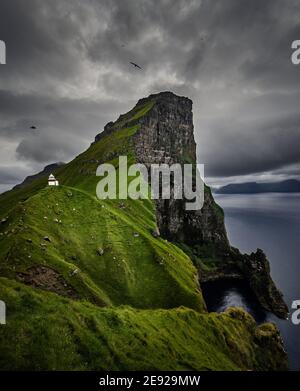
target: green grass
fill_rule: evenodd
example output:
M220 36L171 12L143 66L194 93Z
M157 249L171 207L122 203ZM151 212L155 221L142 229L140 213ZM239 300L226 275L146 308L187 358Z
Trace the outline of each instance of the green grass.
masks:
M152 109L155 104L155 99L153 99L143 104L137 104L132 110L125 114L121 115L117 121L113 124L112 128L116 129L120 129L128 126L134 123L140 118L144 116L146 114Z
M69 184L74 187L78 186L86 191L95 194L96 170L100 163L109 162L113 160L119 155L127 155L129 160L133 159L132 138L139 128L136 122L139 118L151 110L155 103L155 99L142 105L138 105L128 113L122 116L115 122L113 127L118 130L104 137L99 142L95 143L65 166L56 169L54 173L62 183ZM19 202L26 200L35 194L47 184L47 176L43 178L39 178L23 188L8 191L0 195L0 219L4 218L9 211ZM127 123L126 127L122 126Z
M3 232L0 238L0 271L2 275L12 278L32 266L47 265L59 272L65 279L83 298L111 305L129 304L139 308L171 308L183 305L201 311L206 309L197 281L197 272L188 256L174 245L160 238L154 238L151 233L156 227L155 209L152 200L123 200L121 208L119 200L96 200L96 186L100 178L95 175L98 165L102 162L110 162L118 168L118 155L128 155L128 165L134 161L131 137L139 130L137 124L119 130L104 137L68 164L58 169L56 175L63 186L56 188L47 188L46 179L40 180L36 186L31 185L23 190L24 198L29 198L14 208L8 215L10 221L0 227ZM141 106L137 106L131 113L121 119L121 122L137 119L151 109L154 103L152 101ZM40 246L44 236L49 236L51 240L46 250ZM71 278L68 273L76 268L80 269L78 275ZM101 257L96 253L100 247L105 251ZM10 197L15 198L15 190ZM31 239L33 243L28 243L26 239ZM139 237L134 237L134 233L138 233ZM55 223L56 218L62 223ZM70 198L67 193L73 193ZM120 125L118 121L115 126Z
M0 218L8 218L0 226L0 299L7 303L8 325L0 327L0 369L63 370L139 370L182 370L186 369L207 370L275 369L284 355L276 349L279 343L272 343L277 329L257 329L251 316L237 310L223 314L207 314L193 261L197 264L190 249L177 246L161 238L153 237L152 233L156 228L156 211L152 200L97 200L96 186L100 178L96 177L96 169L100 163L109 162L118 169L118 155L128 155L128 164L135 162L132 139L139 130L138 120L155 106L154 100L136 106L133 110L122 116L113 124L112 131L69 163L53 172L62 185L56 188L47 187L47 177L36 180L25 187L8 192L0 196ZM52 269L77 293L77 299L71 299L48 291L49 286L32 287L19 282L20 274L41 266ZM212 249L203 249L204 259L209 260ZM218 218L223 219L222 212L218 209ZM75 275L71 275L75 269L79 270ZM46 235L51 242L43 240Z
M0 344L1 348L0 363L1 369L36 370L239 370L268 369L270 360L278 361L278 352L254 336L262 334L250 316L241 310L234 310L221 314L200 314L190 309L182 307L170 310L139 310L128 307L108 308L100 308L87 302L80 302L66 299L52 293L34 290L15 282L0 277L0 296L6 301L8 310L7 325L0 328ZM276 328L268 328L269 337L276 338L277 334ZM261 362L262 355L266 360Z
M189 258L180 250L170 243L152 236L151 232L156 226L153 206L149 200L147 205L141 201L136 201L134 215L145 216L141 224L133 218L130 204L126 206L127 211L118 207L119 201L109 202L99 201L88 193L68 187L61 186L57 188L46 187L20 205L9 216L8 223L1 226L0 244L4 243L0 251L0 274L14 279L17 273L24 272L31 266L46 265L58 271L79 294L82 298L95 300L112 305L129 304L139 308L170 308L184 305L201 311L205 308L201 294L196 285L196 271ZM51 241L45 250L41 245L45 236L49 237ZM76 276L70 277L69 273L78 267L79 272ZM99 248L105 251L101 257L96 253ZM133 236L135 232L139 233L138 237Z

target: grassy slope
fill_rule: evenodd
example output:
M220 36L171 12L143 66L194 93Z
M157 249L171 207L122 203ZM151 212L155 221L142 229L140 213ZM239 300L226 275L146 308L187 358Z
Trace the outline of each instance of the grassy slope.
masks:
M138 131L137 119L151 109L155 102L149 102L120 117L113 127L119 131L108 134L64 167L58 169L55 174L63 185L57 188L46 187L46 179L39 179L25 188L8 192L0 197L0 217L8 217L8 221L0 225L0 292L0 298L8 304L8 325L0 328L1 368L37 369L228 369L263 368L260 358L263 350L253 342L254 326L249 319L244 323L228 315L205 314L205 305L197 281L195 268L188 256L177 247L160 238L154 238L151 233L156 226L154 204L147 200L108 201L98 201L95 196L95 188L99 179L94 175L99 162L110 162L117 167L117 155L128 154L130 162L135 162L129 138ZM20 273L31 267L42 265L55 269L77 293L81 300L73 300L36 288L30 287L15 281ZM264 358L270 363L269 350L265 348ZM69 273L76 269L78 273L72 277ZM103 256L96 253L100 248L104 251ZM45 236L50 238L50 242L43 241ZM180 306L191 309L176 308ZM124 304L132 306L124 308Z
M243 311L235 309L222 314L202 314L183 307L170 310L138 310L130 307L108 308L100 308L89 303L70 300L51 293L31 289L23 285L0 277L0 295L6 302L9 309L8 326L0 328L0 344L1 348L0 365L1 369L41 370L196 370L281 369L277 366L282 352L274 350L268 343L269 337L278 338L276 330L272 325L257 328L252 317Z
M139 128L134 122L153 106L148 103L142 107L132 111L131 116L122 116L115 126L119 128L117 132L108 135L72 161L57 171L57 178L65 185L57 188L49 188L44 179L43 187L33 195L29 185L30 198L15 207L8 215L8 222L0 227L1 258L0 269L2 275L13 278L17 272L22 272L34 265L47 265L52 267L62 275L76 290L82 298L92 299L104 304L113 305L128 304L140 308L170 308L184 305L199 310L204 310L205 306L197 285L196 271L187 256L173 245L160 238L154 238L151 233L156 228L154 204L148 200L125 200L120 208L120 200L100 201L96 199L95 190L98 179L95 174L99 161L117 163L117 155L127 154L130 161L134 160L130 143L130 138ZM40 246L45 236L50 237L51 243L47 243L47 248ZM69 273L77 267L80 271L76 276L70 277ZM104 250L102 257L97 254L98 248ZM135 238L134 233L140 234ZM33 243L28 243L29 238Z
M81 298L90 299L113 305L127 304L141 308L165 308L176 307L182 304L199 310L203 309L201 295L197 289L195 269L186 255L171 244L159 238L152 237L151 231L155 226L153 208L147 209L142 202L136 202L135 213L144 216L143 224L138 224L117 206L99 201L88 193L68 187L61 186L57 188L46 187L13 210L9 217L10 225L1 225L0 250L1 259L0 268L1 275L14 278L16 273L23 272L30 267L36 265L50 266L57 271L76 289ZM79 272L71 277L70 272L77 268ZM104 253L100 256L96 251L103 248ZM52 242L43 241L46 235ZM139 233L138 237L133 236L135 232Z

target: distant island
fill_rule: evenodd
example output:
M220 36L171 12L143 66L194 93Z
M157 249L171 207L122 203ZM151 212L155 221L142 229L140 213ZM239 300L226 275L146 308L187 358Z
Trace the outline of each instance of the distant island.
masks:
M229 184L214 190L214 193L219 194L244 194L267 193L273 192L284 193L289 193L300 192L300 181L293 179L285 180L280 182L264 183L251 182L243 183Z

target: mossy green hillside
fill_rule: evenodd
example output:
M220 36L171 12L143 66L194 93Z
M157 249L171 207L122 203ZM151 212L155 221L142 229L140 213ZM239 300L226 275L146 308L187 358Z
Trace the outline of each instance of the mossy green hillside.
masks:
M155 205L151 200L100 200L96 199L97 168L100 163L112 163L118 171L118 155L127 155L129 164L135 162L132 139L139 130L139 119L151 111L155 99L138 105L130 112L120 117L99 140L72 161L54 172L61 185L56 188L47 187L47 178L39 178L23 188L13 190L0 196L0 218L4 219L0 226L0 298L7 304L7 324L0 328L0 369L7 369L121 370L156 369L182 370L187 369L205 370L280 369L281 358L285 357L279 342L275 342L277 329L257 329L251 317L237 310L223 314L207 314L197 278L197 272L187 252L152 233L157 230ZM30 270L53 270L61 279L62 288L66 285L66 296L52 284L44 284L45 280L34 281L35 275L29 280L23 279ZM69 286L76 294L76 298L68 296Z
M1 369L36 370L255 370L284 369L286 364L280 360L282 352L274 347L270 340L278 338L278 330L271 325L267 328L268 337L264 341L263 331L257 328L253 318L241 310L233 309L222 314L202 314L183 307L169 310L140 310L129 307L107 308L100 308L87 302L70 300L48 292L33 289L4 278L0 278L0 296L7 303L8 313L6 326L0 328L0 344L1 348L0 363Z
M130 204L120 208L119 201L111 202L100 201L88 193L64 186L56 188L46 187L14 209L8 217L7 224L1 224L0 274L12 278L17 278L18 273L24 273L31 267L40 265L51 267L60 273L71 286L85 299L94 299L98 302L110 305L130 304L139 308L170 308L183 305L200 310L205 308L197 282L196 271L187 255L170 243L160 238L153 238L152 233L156 226L153 204L149 202L137 201L133 210ZM143 225L134 219L135 214L143 217ZM69 275L77 268L79 272L74 276Z
M148 102L136 105L132 110L125 114L120 116L118 120L113 123L112 128L112 132L102 137L100 141L92 144L89 148L67 164L55 170L53 174L64 184L76 187L77 186L84 190L89 192L94 195L97 181L96 170L100 163L109 162L113 163L116 162L116 157L120 155L124 155L128 156L128 161L134 163L132 140L132 136L139 130L138 119L145 115L151 110L155 103L155 98ZM46 186L47 182L47 177L36 179L25 187L11 190L0 195L0 217L4 218L7 213L20 201L24 201Z

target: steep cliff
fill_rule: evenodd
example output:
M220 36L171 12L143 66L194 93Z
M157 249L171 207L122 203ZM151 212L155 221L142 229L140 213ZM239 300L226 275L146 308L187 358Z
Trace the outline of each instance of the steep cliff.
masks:
M140 127L139 131L134 137L134 146L138 162L148 165L157 163L159 164L166 163L170 165L176 163L196 164L196 145L194 137L194 131L192 109L192 101L187 98L177 96L169 92L165 92L140 100L137 105L143 105L148 101L154 101L155 105L148 113L139 120ZM228 243L221 209L215 204L211 192L206 187L203 209L189 213L185 209L185 200L177 200L173 198L166 200L156 200L158 225L163 236L173 241L180 242L190 245L198 245L202 243L211 242L221 247L228 247Z
M95 174L99 163L110 162L118 170L118 156L127 155L130 162L195 162L195 143L193 135L192 104L190 100L168 93L161 93L142 100L129 112L114 122L109 123L88 149L67 164L56 168L54 173L61 185L56 188L47 187L47 174L40 176L0 196L0 299L7 303L7 324L0 328L0 369L88 369L99 370L103 369L236 370L281 370L287 368L287 360L278 330L273 324L267 324L257 327L252 317L242 310L231 309L221 314L208 314L199 282L205 276L229 275L229 269L240 277L254 279L253 288L269 306L269 296L257 280L256 261L251 255L246 258L229 246L224 226L222 210L216 205L207 187L203 210L187 213L183 206L183 201L171 199L168 204L160 201L144 200L98 200L94 194L99 179ZM266 267L264 274L270 278ZM251 265L252 275L247 271Z
M287 318L288 310L281 294L275 286L270 276L269 264L261 249L249 256L240 254L238 250L231 247L228 240L224 223L224 217L222 209L216 204L209 188L205 187L204 204L202 210L190 211L185 211L185 200L177 200L173 197L169 200L156 199L156 212L159 229L163 237L177 243L191 255L199 271L199 278L203 281L221 278L241 278L247 280L263 307L283 318ZM139 130L134 137L134 145L135 153L139 162L148 165L155 163L180 164L189 163L196 164L196 146L194 138L194 131L192 111L192 101L187 98L177 96L169 92L163 92L138 101L137 107L155 102L151 110L137 121L139 125Z

